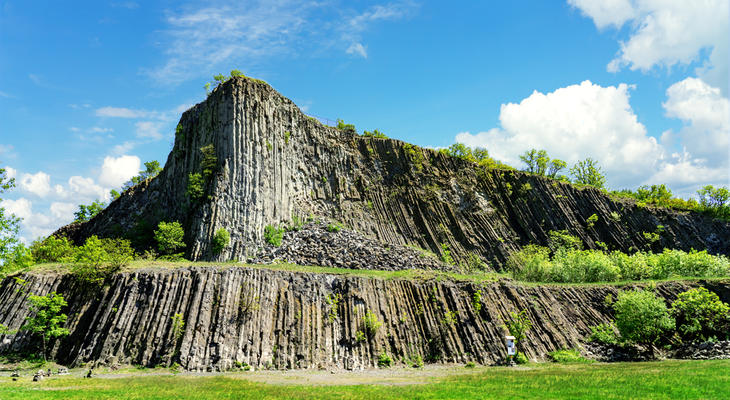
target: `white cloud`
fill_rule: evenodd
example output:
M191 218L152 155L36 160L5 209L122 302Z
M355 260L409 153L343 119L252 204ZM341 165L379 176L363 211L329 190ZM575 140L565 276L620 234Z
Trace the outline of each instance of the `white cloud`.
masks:
M608 26L621 27L627 21L634 18L635 12L634 8L630 0L603 0L599 1L593 0L568 0L568 3L577 8L581 9L585 15L591 17L598 28L602 29Z
M677 135L689 153L695 158L705 160L711 165L722 166L728 164L728 152L730 148L730 101L721 95L720 90L710 86L698 78L688 78L676 83L667 89L667 101L663 103L667 116L680 119L686 124Z
M99 176L99 183L108 187L114 188L119 187L133 176L137 175L140 169L141 163L140 159L135 156L123 155L118 157L111 157L109 156L104 159Z
M705 148L694 142L680 153L672 154L653 137L648 135L645 126L639 122L629 102L630 85L623 85L604 87L586 81L544 94L536 91L519 103L502 104L500 115L500 127L475 134L464 132L456 135L456 141L475 147L486 147L493 157L515 166L521 166L518 156L531 148L546 149L551 157L563 159L571 165L580 159L591 157L597 160L606 173L609 186L614 188L633 187L650 183L666 183L679 189L678 194L692 193L684 191L692 185L707 184L727 179L727 145L717 138L727 124L711 111L705 114L693 113L693 108L717 108L719 93L698 81L689 79L667 90L668 101L664 105L670 115L690 121L680 134L690 144L690 134L705 138L708 144ZM668 130L663 136L663 141L670 141L674 133ZM726 161L718 161L723 151ZM712 151L717 151L717 158L711 158ZM707 159L716 163L706 163Z
M106 107L101 107L95 111L96 116L102 117L121 118L128 118L132 119L143 118L160 118L161 114L153 111L139 110L121 107L112 107L108 106Z
M144 138L150 138L154 140L161 140L164 136L160 131L164 124L159 122L145 121L140 121L135 124L136 132L137 137Z
M35 174L24 174L18 179L18 183L21 190L31 193L42 198L51 193L50 180L50 176L42 171L40 171Z
M12 98L15 97L10 94L6 92L2 91L0 91L0 97L8 98Z
M592 18L599 29L611 25L618 27L631 20L630 36L627 41L621 41L619 54L608 65L609 71L616 71L627 66L632 70L648 71L655 66L672 67L679 64L686 65L699 60L703 50L712 51L702 67L697 70L700 77L713 86L727 90L728 82L728 47L730 47L730 25L727 20L730 15L730 3L726 0L707 0L697 1L675 0L567 0L570 4L578 8L585 14Z
M90 127L89 132L94 133L104 133L113 132L113 129L111 128L104 128L96 126L95 126L91 128Z
M128 153L138 144L135 142L127 141L122 144L114 146L111 152L115 155L123 155Z
M486 147L495 158L507 161L513 165L519 165L518 155L532 148L545 149L554 157L562 159L572 164L589 156L599 161L607 171L611 184L625 185L640 180L662 155L662 149L655 139L647 135L646 128L639 122L629 103L629 85L623 84L616 86L602 87L585 80L579 85L573 85L545 94L536 91L518 104L512 103L502 105L500 115L501 127L474 135L467 133L457 135L456 140L472 146Z
M70 223L73 219L73 212L76 207L68 203L52 203L49 209L50 214L33 212L33 203L29 200L25 198L21 198L14 200L6 199L0 202L0 207L4 207L8 212L22 219L21 224L21 241L28 243L33 240L38 238L47 236L63 225Z
M17 174L17 170L11 167L7 166L5 167L6 173L6 177L9 179L16 178Z
M276 55L283 55L288 60L300 53L309 54L333 47L362 56L366 53L361 34L375 21L393 21L405 16L416 7L411 1L398 1L383 5L375 5L364 11L358 12L347 9L353 6L353 2L304 2L293 0L264 1L256 0L247 2L207 3L205 8L193 9L187 8L181 13L170 15L167 19L167 28L162 31L160 46L164 48L167 59L164 65L147 71L154 81L164 84L176 84L191 78L228 70L233 65L246 65L251 68L261 61ZM338 21L324 20L329 10L337 8L338 14L351 15Z
M360 43L352 43L348 49L346 51L347 54L358 55L364 58L367 58L367 51L365 47Z

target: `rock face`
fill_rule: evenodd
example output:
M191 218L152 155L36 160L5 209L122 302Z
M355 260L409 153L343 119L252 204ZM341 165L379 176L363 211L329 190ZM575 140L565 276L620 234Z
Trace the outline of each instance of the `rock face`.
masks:
M395 140L367 138L326 126L302 113L296 106L265 83L247 78L233 78L215 90L207 99L182 114L174 145L162 172L155 178L130 189L89 222L67 226L59 231L79 243L92 234L103 236L128 236L141 248L150 244L152 231L159 221L180 221L185 227L188 257L195 260L219 260L244 259L255 254L262 245L266 225L280 225L309 215L338 221L357 232L390 245L414 245L440 254L446 247L457 262L477 255L497 269L511 253L529 243L547 244L549 230L566 230L581 238L588 248L596 248L598 241L621 251L652 248L707 249L713 253L730 254L730 223L713 220L699 214L639 207L630 202L614 201L597 189L583 188L515 171L482 170L472 163ZM231 234L231 245L215 255L210 239L221 227ZM200 173L202 196L190 195L188 189ZM659 242L651 243L643 233L655 232L663 225ZM599 219L593 224L586 222L594 213Z
M68 275L26 275L24 285L10 277L0 282L0 324L16 330L28 315L28 293L43 294L53 291L62 292L69 303L67 326L72 334L55 344L52 351L60 364L75 365L86 362L142 364L147 366L179 364L189 370L226 370L243 361L256 368L363 368L376 366L379 354L386 352L398 363L408 364L419 357L428 362L477 362L490 364L506 356L503 323L511 311L526 310L533 325L525 342L525 353L532 359L543 359L548 351L579 346L591 327L612 318L604 300L607 294L617 295L617 287L519 286L508 280L479 284L469 282L388 280L338 275L301 273L242 267L196 267L170 270L139 271L116 275L110 284L97 292L76 286ZM0 342L0 353L27 349L31 342L25 331ZM661 283L656 292L669 300L699 283ZM370 312L381 326L369 332L364 322ZM729 283L714 283L708 287L727 287Z

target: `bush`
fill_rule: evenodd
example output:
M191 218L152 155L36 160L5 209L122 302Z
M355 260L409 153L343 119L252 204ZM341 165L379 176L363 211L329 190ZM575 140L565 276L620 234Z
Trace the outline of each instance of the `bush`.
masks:
M357 134L357 130L353 124L346 124L343 120L339 119L337 119L337 124L336 128L341 131L347 133L353 134Z
M564 350L559 350L548 353L548 357L554 362L559 363L585 363L590 361L583 357L577 350L573 349L562 349Z
M213 252L218 254L226 247L230 244L230 235L228 231L223 228L219 228L216 232L213 238L212 243Z
M476 367L476 364L472 361L470 361L465 364L465 368L467 368L472 369Z
M378 366L382 368L386 368L391 366L392 364L392 360L390 356L383 350L383 352L379 355L378 362Z
M587 158L586 160L579 161L570 169L570 173L574 176L574 183L592 186L601 189L604 187L606 179L597 162L591 158Z
M651 291L637 290L619 292L617 299L613 306L615 313L615 323L623 340L652 346L666 333L674 329L675 325L674 319L670 316L663 299L659 298Z
M598 325L591 328L591 333L588 338L588 341L597 343L610 345L614 345L618 343L618 338L615 330L612 325L603 323Z
M373 130L375 131L364 131L362 136L366 137L382 139L386 139L389 137L377 129Z
M154 231L154 236L159 252L164 255L172 255L177 253L186 247L184 240L184 231L180 223L175 221L169 223L163 221L158 224L158 229Z
M100 239L95 235L88 238L83 246L77 248L72 271L76 278L85 283L90 284L100 284L117 272L130 261L134 258L134 253L128 240L120 239Z
M362 323L364 332L369 336L367 337L373 338L376 334L379 329L382 325L382 322L379 321L376 316L372 311L368 310L364 318Z
M284 228L278 228L271 225L266 225L264 232L264 238L266 242L272 245L277 247L281 245L283 237L284 232Z
M671 306L670 313L676 320L676 327L680 338L687 341L708 340L712 338L726 339L730 338L730 306L719 299L718 295L701 287L679 294Z
M513 358L514 361L518 364L523 365L528 363L529 361L525 355L521 352L518 352Z
M335 233L340 231L341 230L341 226L339 224L335 223L329 223L326 228L328 232Z
M194 202L202 199L204 194L204 179L200 173L190 173L188 177L188 182L186 190L186 194L189 199Z
M30 249L36 263L44 263L59 262L63 263L68 262L73 262L75 251L73 244L65 236L57 237L52 235L42 240L37 240L32 243Z
M537 282L559 282L570 283L593 282L609 282L622 280L665 279L673 276L692 277L716 277L730 275L730 260L724 256L713 256L704 251L693 250L689 252L665 249L662 253L656 254L641 251L631 255L616 251L609 254L599 250L580 250L570 249L561 243L550 257L550 249L541 246L529 245L511 255L506 264L507 268L515 279Z

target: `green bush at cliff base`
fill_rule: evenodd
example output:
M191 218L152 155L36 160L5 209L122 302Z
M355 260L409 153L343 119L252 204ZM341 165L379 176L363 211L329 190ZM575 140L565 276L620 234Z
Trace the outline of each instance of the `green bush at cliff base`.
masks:
M703 287L699 287L679 294L669 310L676 321L677 332L681 339L688 342L712 340L730 340L730 306L720 300L718 295Z
M216 232L212 240L212 246L214 254L219 254L222 250L230 244L230 234L225 228L219 228Z
M184 240L184 231L180 223L176 221L167 223L163 221L158 224L158 229L154 231L154 238L157 244L157 247L161 255L165 256L169 256L177 254L186 247Z
M264 240L269 244L277 247L281 245L285 229L276 227L271 225L267 225L264 230Z
M564 349L562 350L558 350L548 353L550 360L557 363L588 363L592 361L583 357L577 350L573 349Z
M730 275L730 259L724 256L713 256L704 251L687 251L666 249L661 253L638 252L631 255L616 251L610 253L599 250L584 250L561 248L551 253L550 249L545 247L530 245L512 255L507 262L507 268L515 279L534 282L581 283L596 282L613 282L626 280L667 279L673 277L720 277Z

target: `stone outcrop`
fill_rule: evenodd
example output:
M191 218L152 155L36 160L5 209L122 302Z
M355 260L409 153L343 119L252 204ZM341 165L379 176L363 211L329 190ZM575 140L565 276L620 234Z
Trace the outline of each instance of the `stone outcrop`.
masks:
M155 178L130 189L89 222L67 226L58 231L79 243L91 235L131 237L139 248L150 245L152 231L159 221L179 221L185 226L188 258L196 260L243 260L259 252L266 225L279 225L310 216L338 221L353 230L389 245L415 245L438 254L447 247L456 261L463 261L474 254L498 269L512 252L530 243L547 244L549 231L565 229L582 239L587 248L595 248L601 241L610 249L626 251L655 248L708 249L711 253L730 254L730 223L715 220L696 213L640 207L629 201L615 201L599 190L572 185L516 171L484 170L469 162L395 140L367 138L326 126L302 113L296 105L263 82L245 78L234 78L217 88L206 100L183 113L173 148L161 173ZM231 245L218 254L212 251L211 238L221 227L231 232ZM203 195L197 200L187 192L193 174L201 174ZM653 243L644 233L661 232L659 240ZM206 160L202 148L212 145L207 151L216 157ZM594 224L587 221L594 213L598 219Z
M28 293L43 294L53 291L63 293L69 304L66 311L71 335L54 344L53 353L57 361L70 366L92 361L107 364L128 363L150 366L177 363L187 370L226 370L241 362L260 368L363 368L376 366L379 354L386 352L399 364L420 358L428 362L475 362L490 364L505 357L503 322L510 312L525 309L533 325L525 342L525 353L532 359L544 359L549 351L580 346L592 326L609 321L612 317L604 300L609 293L615 298L618 288L611 286L522 286L508 280L480 283L439 280L389 280L341 275L303 273L247 267L192 267L169 270L135 271L116 275L108 285L96 292L77 286L69 275L31 274L22 277L26 284L8 277L0 282L0 323L13 330L19 328L28 313ZM31 344L26 332L0 338L0 353L28 349ZM658 283L657 292L671 302L677 294L704 282L670 283ZM372 313L381 325L370 335L364 324L367 313ZM712 282L709 288L727 287L728 283Z
M338 231L330 231L333 225L321 223L308 223L283 234L282 246L264 245L255 256L246 260L251 264L270 264L274 262L286 262L301 265L308 265L354 269L382 270L389 271L409 269L455 271L455 267L439 260L433 253L429 253L423 250L398 245L388 246L378 241L367 238L357 232L337 227Z

